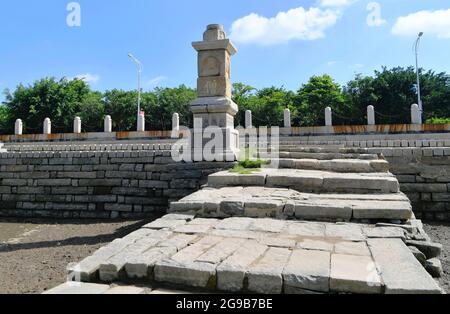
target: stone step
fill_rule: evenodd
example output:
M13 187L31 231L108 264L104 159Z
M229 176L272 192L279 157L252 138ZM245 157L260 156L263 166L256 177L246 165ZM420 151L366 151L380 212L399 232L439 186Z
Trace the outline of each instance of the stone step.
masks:
M275 188L251 187L228 187L219 189L210 188L201 190L177 202L172 203L169 212L174 213L187 213L192 212L201 217L231 217L235 216L242 217L260 218L269 217L283 219L292 219L326 221L337 221L364 220L368 219L376 221L385 220L409 220L412 216L412 208L408 199L403 193L389 194L315 194L301 193L294 190Z
M275 293L301 294L306 293L375 293L380 294L385 292L420 293L440 293L439 287L416 260L403 241L404 233L398 233L398 227L390 227L380 228L373 225L349 223L325 223L290 221L271 219L233 218L220 220L195 218L186 221L186 215L168 215L144 227L144 229L167 232L170 236L161 242L159 238L154 238L156 233L149 233L144 241L156 244L148 250L158 250L162 247L172 248L172 255L161 256L142 266L145 277L138 280L133 277L124 278L129 286L142 281L151 286L167 287L182 286L192 291L244 293L248 292L264 294ZM110 285L66 284L48 293L97 293L144 292L134 287L115 287L112 292ZM126 250L132 254L139 255L142 247L136 242L130 242ZM191 237L196 236L188 245L176 246L180 242L172 240L177 237ZM97 270L110 263L109 259L98 261ZM126 255L119 251L117 255L124 259L120 264L125 265L129 262ZM163 225L167 226L163 229L159 229ZM407 270L403 274L403 266Z
M276 165L280 168L311 170L316 170L347 173L365 173L382 172L386 173L389 172L389 163L384 160L360 160L356 159L328 160L304 159L269 159L270 165Z
M313 146L315 145L310 146L300 145L280 145L277 149L278 151L287 152L310 153L331 153L354 154L368 154L369 152L368 148L357 148L345 147L342 145L331 145ZM272 146L271 149L275 149Z
M270 158L276 158L276 157L284 159L310 159L323 160L346 159L350 159L373 160L378 160L379 156L376 154L370 154L348 153L326 153L304 152L292 152L281 151L277 152L261 152L256 156L263 159Z
M225 171L210 175L208 178L208 186L213 187L242 186L259 186L288 188L302 192L325 193L350 193L364 194L371 193L399 193L399 184L397 179L390 173L339 173L323 171L309 170L285 169L261 169L251 174L242 174Z

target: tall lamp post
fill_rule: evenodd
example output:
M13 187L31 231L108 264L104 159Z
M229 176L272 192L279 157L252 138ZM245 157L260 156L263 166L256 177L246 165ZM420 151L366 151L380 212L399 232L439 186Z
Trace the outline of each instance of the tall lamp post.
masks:
M139 117L141 113L141 76L143 67L141 62L135 57L130 53L128 55L131 60L135 63L138 68L138 109L137 113L138 125L139 123Z
M423 106L421 96L420 78L419 67L419 63L418 59L419 55L419 47L420 41L422 37L425 34L422 32L420 32L416 40L415 45L416 66L417 85L418 103L420 114L421 120L423 123Z

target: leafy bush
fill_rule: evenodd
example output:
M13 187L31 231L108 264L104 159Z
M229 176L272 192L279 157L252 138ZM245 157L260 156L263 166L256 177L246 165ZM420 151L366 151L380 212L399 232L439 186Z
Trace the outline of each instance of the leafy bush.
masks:
M426 120L426 124L450 124L450 118L431 118Z

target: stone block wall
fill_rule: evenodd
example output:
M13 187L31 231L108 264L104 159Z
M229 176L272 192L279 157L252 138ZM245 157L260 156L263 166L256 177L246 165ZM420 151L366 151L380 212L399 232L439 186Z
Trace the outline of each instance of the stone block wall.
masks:
M0 216L29 217L94 218L119 218L142 217L165 213L170 202L184 197L198 190L206 181L208 175L231 167L234 163L174 163L168 150L148 150L132 151L76 152L17 152L0 154Z

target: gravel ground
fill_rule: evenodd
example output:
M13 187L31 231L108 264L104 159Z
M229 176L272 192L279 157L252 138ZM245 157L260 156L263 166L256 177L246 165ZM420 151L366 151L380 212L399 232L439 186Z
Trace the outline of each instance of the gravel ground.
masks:
M25 222L21 221L0 219L0 294L34 294L41 293L60 284L66 280L66 268L69 263L78 262L91 254L101 247L117 238L120 238L138 229L149 221L79 221L61 221L29 220ZM448 292L450 291L450 224L434 223L426 223L425 227L426 231L434 241L443 244L443 253L441 259L444 270L444 275L440 282L442 287Z
M66 268L69 263L78 262L90 255L101 247L138 229L150 221L51 221L35 220L21 221L0 219L0 294L39 294L66 281Z
M450 223L424 223L424 227L427 234L431 237L434 242L441 243L443 246L443 251L440 260L441 260L444 272L443 276L440 280L441 287L445 289L447 293L450 293Z

